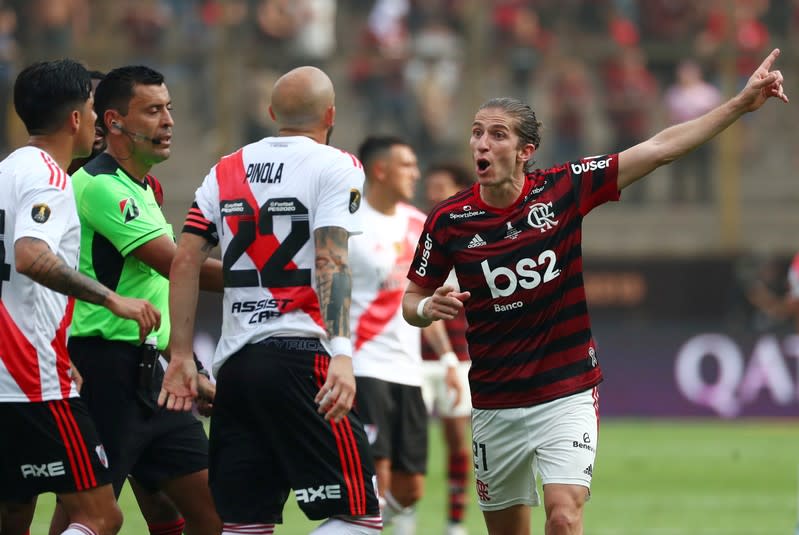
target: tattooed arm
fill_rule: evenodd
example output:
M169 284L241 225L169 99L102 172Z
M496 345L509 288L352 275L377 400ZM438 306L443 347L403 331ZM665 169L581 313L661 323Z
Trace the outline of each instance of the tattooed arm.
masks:
M145 300L127 298L120 296L97 281L82 274L69 266L51 250L46 242L40 239L31 237L21 237L15 241L15 267L17 271L49 289L91 303L103 306L119 317L134 320L139 324L140 336L142 340L153 330L160 326L160 312Z
M338 337L350 338L349 313L351 298L352 278L348 260L348 233L345 229L338 227L325 227L315 230L316 272L316 280L322 316L329 338Z
M316 282L322 317L329 337L333 342L333 353L328 370L327 379L315 399L319 405L319 411L326 419L338 422L345 417L352 405L355 395L355 380L352 367L349 317L351 300L352 276L348 261L348 231L339 227L322 227L314 231L315 247ZM350 349L340 349L348 344Z

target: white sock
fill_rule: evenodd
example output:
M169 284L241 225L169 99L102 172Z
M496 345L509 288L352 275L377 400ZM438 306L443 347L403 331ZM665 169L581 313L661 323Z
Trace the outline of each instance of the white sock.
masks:
M85 525L77 523L70 523L67 528L61 535L96 535L96 533Z
M384 525L391 525L395 516L401 514L404 510L403 506L394 498L390 491L386 491L380 498L381 506L381 511Z
M379 535L382 530L383 525L380 516L362 516L358 517L333 517L326 520L317 528L310 535Z
M275 530L275 524L249 524L223 523L223 530L221 535L272 535Z
M413 505L405 508L398 514L393 517L393 535L416 535L416 509Z

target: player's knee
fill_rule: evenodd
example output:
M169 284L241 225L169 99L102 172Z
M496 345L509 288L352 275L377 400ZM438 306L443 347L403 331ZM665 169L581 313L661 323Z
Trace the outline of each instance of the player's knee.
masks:
M580 533L580 527L582 523L581 513L579 509L575 509L567 507L555 507L550 513L547 518L547 527L546 532L558 535L567 535Z
M115 501L112 506L103 508L101 513L96 520L97 524L96 528L97 535L116 535L121 529L123 522L123 515L121 510Z
M333 517L328 519L311 532L311 535L379 535L383 526L380 516L361 516L357 517L341 516L339 517Z

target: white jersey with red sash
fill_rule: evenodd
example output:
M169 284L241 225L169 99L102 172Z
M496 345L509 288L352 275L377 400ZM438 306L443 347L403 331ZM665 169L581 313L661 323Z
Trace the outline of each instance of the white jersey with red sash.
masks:
M425 216L418 210L407 204L399 204L394 214L388 215L378 212L364 201L363 214L364 234L350 240L350 260L353 276L353 287L351 312L354 347L354 370L356 376L372 377L391 382L415 386L422 386L420 329L409 324L403 319L401 309L402 297L407 284L406 275L412 261L415 248L423 227Z

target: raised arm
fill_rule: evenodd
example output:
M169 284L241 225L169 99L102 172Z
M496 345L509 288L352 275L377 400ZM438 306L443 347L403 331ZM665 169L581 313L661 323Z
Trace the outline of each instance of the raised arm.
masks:
M622 189L661 166L669 163L689 152L714 137L733 123L746 113L759 109L769 97L775 97L787 103L788 99L783 90L783 77L780 70L770 70L780 53L779 49L774 49L754 72L743 89L734 97L713 110L695 119L667 128L649 139L620 153L619 158L618 187Z
M203 237L195 234L185 232L181 234L170 270L169 302L171 327L170 338L170 361L163 381L158 404L172 410L190 410L194 399L197 395L197 370L193 357L193 340L201 267L208 257L214 246Z
M102 284L72 268L53 252L45 241L32 237L22 237L15 241L15 267L17 271L51 290L91 303L106 307L117 316L135 321L139 324L140 337L142 341L153 330L160 326L160 313L152 304L145 300L122 297Z

